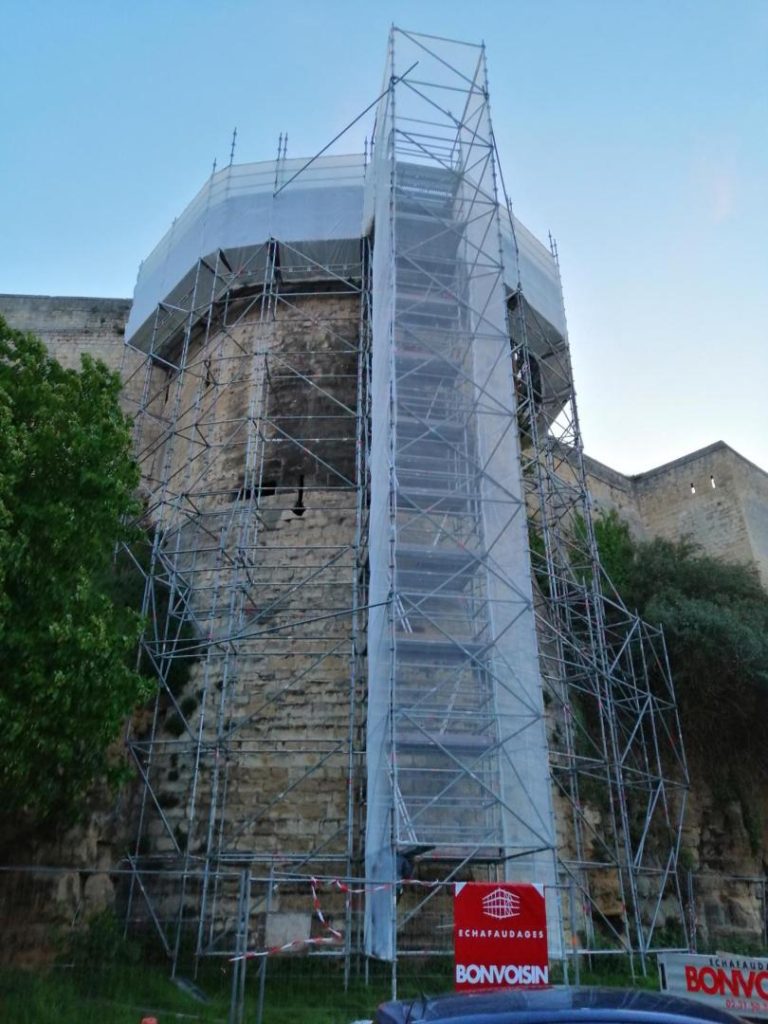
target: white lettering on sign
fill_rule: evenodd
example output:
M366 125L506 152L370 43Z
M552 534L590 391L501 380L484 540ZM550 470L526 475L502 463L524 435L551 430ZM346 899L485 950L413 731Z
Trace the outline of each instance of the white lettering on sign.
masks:
M455 986L458 990L548 985L548 963L546 902L543 887L529 883L457 883L454 892L454 944Z
M535 965L508 964L504 965L493 964L489 965L481 964L456 964L456 984L493 986L510 985L548 985L548 968Z

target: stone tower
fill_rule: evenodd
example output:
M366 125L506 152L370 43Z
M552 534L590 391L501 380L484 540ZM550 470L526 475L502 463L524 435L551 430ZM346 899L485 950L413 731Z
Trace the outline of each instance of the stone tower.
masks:
M304 906L310 876L363 878L364 906L340 896L331 904L344 949L392 959L400 952L445 952L453 880L525 880L547 887L551 953L558 956L577 933L646 954L663 906L679 913L675 868L686 776L681 746L661 759L658 736L677 742L674 696L658 635L628 613L599 576L556 257L513 217L503 194L489 112L484 48L393 30L371 156L326 156L229 166L211 177L142 265L127 327L123 371L142 473L144 544L130 552L146 577L142 658L159 680L157 703L137 721L128 745L139 778L129 911L148 915L176 954L189 933L199 957L267 942ZM591 791L603 793L600 831L587 808ZM280 896L272 888L250 891L252 879L280 878ZM564 920L565 892L576 893L578 909Z

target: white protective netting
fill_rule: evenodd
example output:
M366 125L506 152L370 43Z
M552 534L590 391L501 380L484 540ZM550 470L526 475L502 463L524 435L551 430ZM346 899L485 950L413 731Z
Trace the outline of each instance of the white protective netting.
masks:
M147 324L159 303L167 301L173 304L190 290L196 261L218 251L225 253L234 273L246 266L250 279L258 280L266 259L256 251L272 239L281 240L281 269L286 279L312 278L322 267L342 277L359 276L359 237L370 232L373 216L373 182L375 166L367 168L362 154L320 157L309 163L307 158L232 165L212 175L140 266L126 336L130 343ZM528 301L549 321L564 333L565 329L557 268L550 253L519 221L515 221L521 278ZM516 287L516 246L510 230L503 237L507 283ZM364 211L367 175L368 208Z
M371 454L371 612L369 635L368 792L366 876L391 885L369 899L365 945L371 955L391 959L397 946L393 892L402 862L424 854L435 864L496 863L510 880L554 883L554 832L527 535L492 146L481 49L464 46L459 72L408 36L390 75L418 60L418 72L389 91L378 110L374 160L373 373L373 448ZM443 106L448 95L461 120Z
M293 254L287 249L282 255L288 272L313 265L337 268L341 277L352 260L359 257L365 168L363 155L324 156L309 163L303 158L228 166L212 176L141 265L126 333L129 343L160 303L174 292L199 259L219 250L233 254L230 261L236 274L239 261L247 260L250 250L273 239L292 244Z

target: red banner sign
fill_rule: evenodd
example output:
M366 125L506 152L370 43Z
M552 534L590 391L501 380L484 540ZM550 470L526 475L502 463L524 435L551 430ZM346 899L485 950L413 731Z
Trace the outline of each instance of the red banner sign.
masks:
M543 886L519 883L456 883L454 893L454 941L455 987L458 991L548 984L548 957L546 911Z

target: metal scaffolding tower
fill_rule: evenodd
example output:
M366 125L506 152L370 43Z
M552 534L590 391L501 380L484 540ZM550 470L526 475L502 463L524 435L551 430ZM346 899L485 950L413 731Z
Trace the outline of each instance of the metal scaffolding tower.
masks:
M658 934L668 915L684 933L683 893L676 868L689 778L663 634L626 608L601 565L595 534L594 512L587 481L568 344L528 303L519 280L509 299L511 341L520 430L523 441L522 466L528 495L532 571L536 581L542 682L548 696L550 767L560 815L570 819L570 835L560 849L561 870L579 888L578 940L587 950L599 945L638 953L643 966L646 953L664 940Z
M483 48L394 30L390 40L387 92L379 107L374 156L376 244L374 255L373 406L371 592L388 609L370 611L369 660L367 875L391 880L414 862L428 862L441 878L513 878L576 889L568 920L571 948L594 949L597 943L645 956L667 915L682 923L682 900L676 869L687 777L675 700L661 634L627 610L599 567L566 336L525 299L519 260L514 219L497 194L496 152L489 113ZM367 949L385 957L408 948L414 921L435 894L407 902L389 892L369 901ZM563 949L562 897L550 905L550 947ZM555 840L552 804L562 820Z
M555 883L555 833L548 779L543 697L539 678L524 495L507 316L494 155L482 48L397 31L391 36L387 81L391 84L378 110L373 161L376 229L373 268L373 330L370 581L369 657L367 875L376 880L396 882L402 863L426 860L444 881L468 876ZM367 950L388 959L399 949L424 949L426 929L416 924L436 894L399 902L393 886L368 903ZM556 899L551 901L553 947L560 949Z

